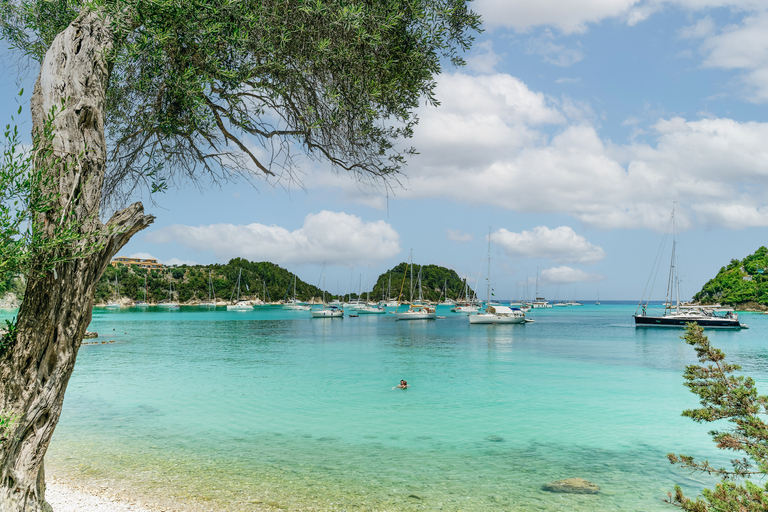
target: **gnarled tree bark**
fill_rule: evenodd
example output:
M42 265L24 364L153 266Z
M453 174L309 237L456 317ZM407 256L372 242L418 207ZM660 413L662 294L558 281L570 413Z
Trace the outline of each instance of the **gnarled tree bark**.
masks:
M32 98L33 130L40 130L52 108L63 106L55 121L54 152L70 164L55 168L62 204L82 222L82 235L95 237L104 247L81 259L57 264L53 273L37 269L29 274L25 297L18 315L18 333L14 345L0 360L0 411L18 415L19 421L9 436L0 443L0 512L47 511L51 507L45 502L43 459L61 412L64 395L84 333L91 319L93 298L97 283L110 260L135 233L147 227L155 218L143 214L143 206L139 202L115 214L104 227L98 217L107 153L104 131L105 96L111 69L106 57L114 42L108 17L97 11L86 10L64 31L56 37L44 59ZM47 225L61 220L48 217Z

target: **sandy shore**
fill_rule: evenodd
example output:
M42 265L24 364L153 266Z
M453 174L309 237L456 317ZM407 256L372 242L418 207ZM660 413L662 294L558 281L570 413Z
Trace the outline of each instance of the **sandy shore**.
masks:
M58 479L54 477L48 477L46 481L45 499L52 507L55 512L174 512L178 509L160 507L155 505L138 502L107 488L95 489L82 487Z

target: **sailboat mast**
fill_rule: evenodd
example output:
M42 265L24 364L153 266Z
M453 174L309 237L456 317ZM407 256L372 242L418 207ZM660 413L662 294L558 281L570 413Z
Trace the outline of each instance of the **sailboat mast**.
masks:
M488 267L487 282L487 296L486 311L490 303L490 288L491 290L490 283L490 263L491 255L490 257L491 237L491 229L489 226L488 245L488 250L487 263Z
M672 223L672 232L673 236L671 257L669 279L668 277L667 299L665 309L671 309L673 298L675 299L676 308L679 310L679 293L677 283L676 254L676 230L674 206L673 204L672 217L671 221Z

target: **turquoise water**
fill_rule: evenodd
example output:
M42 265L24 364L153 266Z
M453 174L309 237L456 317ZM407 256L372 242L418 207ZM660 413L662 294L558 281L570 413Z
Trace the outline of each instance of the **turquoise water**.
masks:
M681 417L679 412L698 403L682 384L682 369L695 361L693 350L679 339L680 330L634 329L631 317L635 306L606 303L602 305L532 311L533 324L500 326L470 325L465 317L440 309L443 320L396 322L393 315L311 320L308 313L270 309L244 313L183 308L179 311L95 310L91 329L115 343L82 346L66 396L63 414L45 461L50 472L204 510L446 510L450 511L513 510L671 510L661 501L676 483L695 494L713 481L672 467L665 458L667 452L686 453L719 462L727 461L707 436L708 428ZM768 349L763 348L768 315L742 314L751 329L737 332L708 331L711 340L755 377L764 393L768 379ZM572 477L583 477L601 486L601 494L588 496L553 494L540 489L548 481ZM391 390L402 378L409 381L409 390Z

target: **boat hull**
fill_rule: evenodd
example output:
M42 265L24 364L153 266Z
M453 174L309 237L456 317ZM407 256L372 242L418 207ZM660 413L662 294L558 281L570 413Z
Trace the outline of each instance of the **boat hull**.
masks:
M469 316L470 324L521 324L525 323L525 315L516 316L512 316L492 314L479 314Z
M249 304L237 304L233 305L227 305L227 311L253 311L253 306Z
M635 327L685 327L687 323L695 323L706 328L739 329L743 327L737 319L719 318L704 318L677 316L652 316L634 315Z
M368 307L366 308L356 309L355 311L359 314L382 314L386 313L385 309L383 308L372 307Z
M312 310L311 313L312 318L343 318L343 310L334 310L326 309L324 310Z
M403 313L396 313L397 320L432 320L436 319L436 313L410 313L407 312Z

